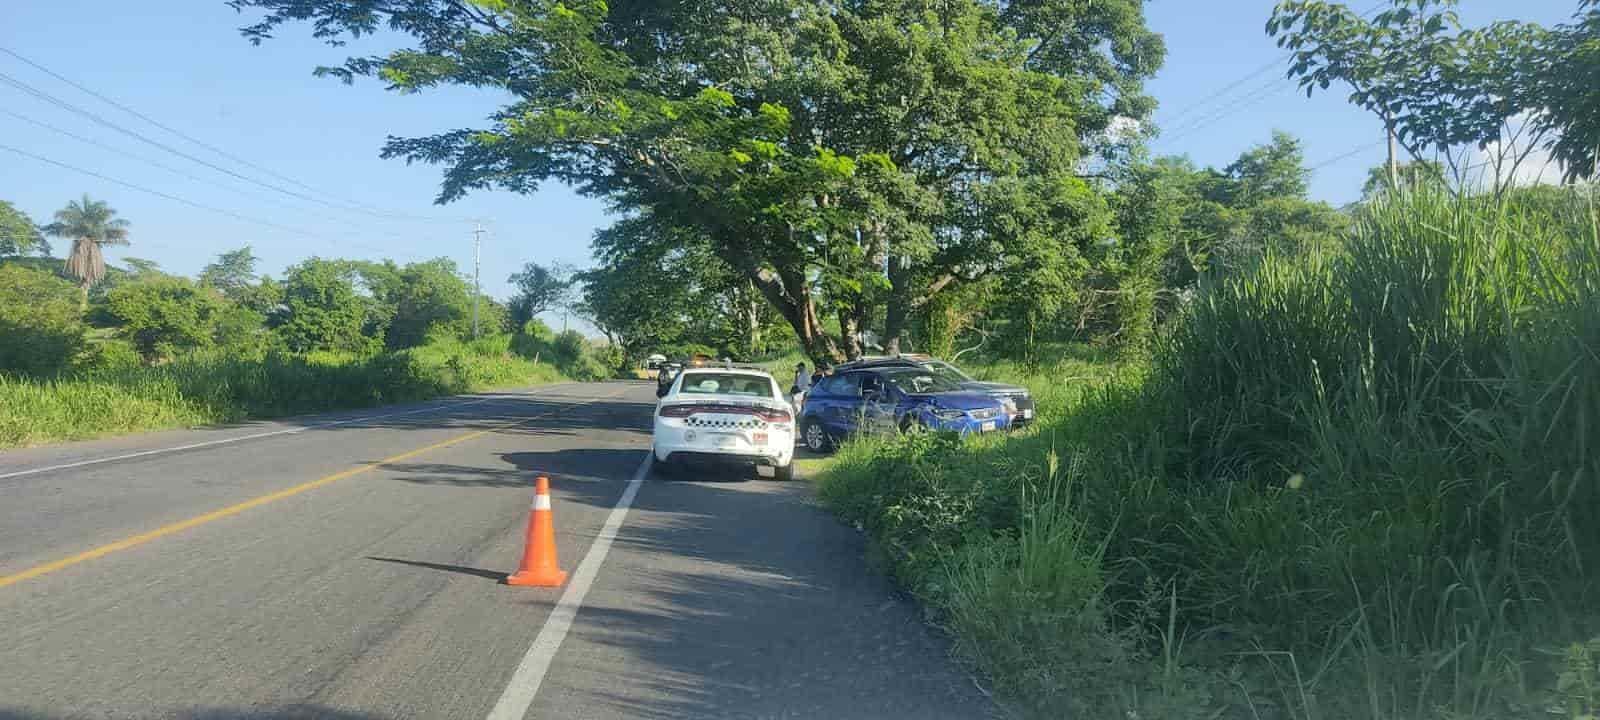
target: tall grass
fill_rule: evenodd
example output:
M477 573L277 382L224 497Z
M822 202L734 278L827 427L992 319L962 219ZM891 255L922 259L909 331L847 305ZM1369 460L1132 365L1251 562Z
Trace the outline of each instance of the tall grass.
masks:
M822 479L822 497L875 534L892 566L949 624L966 656L1020 707L1037 716L1360 718L1499 718L1578 714L1595 693L1573 693L1596 679L1584 642L1600 631L1594 558L1600 557L1594 418L1600 417L1600 234L1587 207L1407 194L1383 199L1362 212L1344 246L1293 256L1268 255L1251 272L1211 281L1161 342L1148 369L1073 390L1069 408L1031 436L969 445L909 440L847 450ZM1061 577L1074 577L1075 594L1050 589Z
M0 377L0 448L152 429L227 422L419 400L489 387L536 384L560 380L561 374L550 365L535 363L509 352L510 337L501 336L466 342L444 341L412 349L364 357L335 353L289 354L275 353L236 355L218 352L196 354L159 366L119 365L87 369L61 378L41 380Z

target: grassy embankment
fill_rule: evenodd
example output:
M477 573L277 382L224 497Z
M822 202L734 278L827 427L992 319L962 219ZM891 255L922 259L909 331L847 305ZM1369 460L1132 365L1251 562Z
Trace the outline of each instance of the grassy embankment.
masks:
M440 342L417 348L365 357L328 353L230 356L222 353L200 353L157 366L125 365L87 369L55 379L19 379L0 374L0 448L140 431L228 422L411 401L487 388L539 384L562 380L562 372L548 363L536 363L511 351L509 335L468 342Z
M1177 320L1150 360L1100 365L1094 381L1061 382L1086 370L1073 363L1022 379L1046 394L1042 427L1025 435L958 444L936 436L847 445L817 478L824 502L871 534L882 560L952 633L959 651L1009 704L1032 718L1590 718L1600 704L1596 557L1600 559L1600 434L1600 233L1586 211L1420 196L1373 206L1342 249L1266 259L1258 269L1209 288Z

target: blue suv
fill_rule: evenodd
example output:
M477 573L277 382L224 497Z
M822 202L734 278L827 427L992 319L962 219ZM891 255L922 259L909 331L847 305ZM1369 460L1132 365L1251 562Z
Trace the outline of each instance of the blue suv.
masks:
M825 379L806 394L798 425L801 442L812 452L827 452L845 437L857 433L885 433L923 428L956 432L962 435L1006 429L1011 420L1002 402L987 395L966 390L949 379L920 367L887 366L842 371Z

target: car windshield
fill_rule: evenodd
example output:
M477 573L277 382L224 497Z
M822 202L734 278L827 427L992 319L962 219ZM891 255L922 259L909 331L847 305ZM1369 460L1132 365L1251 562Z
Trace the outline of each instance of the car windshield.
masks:
M685 375L680 390L680 394L717 394L772 398L776 396L773 384L769 378L757 375L730 373L691 372Z
M906 368L882 371L881 375L890 384L904 392L914 394L934 393L960 391L961 387L958 382L953 382L933 372L919 368Z
M931 361L921 365L925 370L949 382L957 384L972 382L972 378L954 366L941 361Z

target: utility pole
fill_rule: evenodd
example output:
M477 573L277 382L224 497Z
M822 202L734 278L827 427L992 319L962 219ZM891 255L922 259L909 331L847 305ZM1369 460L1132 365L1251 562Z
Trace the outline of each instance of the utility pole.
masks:
M1388 158L1387 162L1389 179L1391 188L1399 188L1397 153L1397 140L1392 115L1386 111L1384 115L1387 136Z
M473 232L474 238L474 289L472 313L472 332L474 340L479 337L479 305L481 293L480 288L480 254L481 236L484 232L480 221L476 226Z

